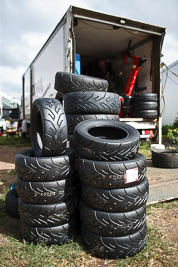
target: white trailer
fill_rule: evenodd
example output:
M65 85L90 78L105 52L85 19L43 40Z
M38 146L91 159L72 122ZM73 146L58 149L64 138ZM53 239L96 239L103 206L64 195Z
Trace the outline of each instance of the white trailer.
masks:
M178 107L177 103L178 99L178 60L168 66L168 67L169 68L165 67L161 74L162 81L161 85L162 84L164 91L164 101L165 105L163 108L163 125L169 125L173 124L176 119L178 119ZM165 83L165 87L164 89L164 85Z
M26 71L23 76L23 118L30 121L31 105L35 99L41 97L55 97L57 92L54 88L54 80L56 72L61 71L65 71L75 73L76 63L76 54L80 55L81 74L85 74L86 66L100 58L109 59L116 74L119 73L122 62L122 56L127 50L128 43L131 43L130 50L134 55L147 58L147 62L141 67L138 77L138 81L139 87L146 87L145 93L157 93L160 99L160 58L162 45L165 33L165 29L163 28L132 20L92 11L70 6L65 14ZM142 138L161 136L158 132L161 127L161 120L159 115L160 105L159 101L158 116L156 119L133 118L121 118L121 120L132 125L140 131ZM129 65L127 65L125 71L125 79L127 79L129 71Z

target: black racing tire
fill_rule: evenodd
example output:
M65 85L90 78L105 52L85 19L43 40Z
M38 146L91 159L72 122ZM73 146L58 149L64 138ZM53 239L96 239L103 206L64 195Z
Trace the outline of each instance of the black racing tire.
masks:
M149 119L154 119L158 117L158 111L156 110L145 110L141 111L142 110L135 112L134 113L135 117Z
M75 223L71 222L69 223L58 226L52 227L36 227L30 226L24 223L21 223L21 232L22 236L26 241L35 243L35 244L39 243L43 243L47 245L53 245L51 244L58 245L62 245L70 241L76 234L76 232Z
M107 92L98 92L94 91L96 92L79 92L69 93L64 95L64 109L66 114L119 114L120 110L120 97L118 94Z
M117 213L119 212L106 212L95 210L90 208L82 202L80 204L80 216L82 225L89 231L96 234L103 236L113 237L122 236L134 233L136 232L145 224L146 220L146 205L144 205L136 210L122 213L123 212Z
M138 103L136 104L138 105L134 105L133 108L135 111L151 110L157 110L158 108L158 103L156 102L140 102Z
M75 126L79 123L86 120L94 120L92 119L98 120L102 119L113 120L119 121L119 117L118 115L110 114L79 114L67 114L66 117L67 118L68 132L69 134L73 134Z
M59 92L58 91L55 97L55 99L59 100L62 104L63 102L63 93Z
M58 156L64 154L66 149L67 143L67 127L66 116L65 116L62 104L56 99L48 98L40 98L35 100L32 106L31 119L30 132L31 136L32 146L35 156L40 157L44 156L45 157Z
M97 210L111 212L123 212L135 210L139 208L145 204L147 202L149 190L149 186L147 178L143 181L143 182L135 186L127 188L115 189L109 189L111 190L105 189L94 188L82 183L81 190L82 188L82 198L87 205L92 208Z
M17 194L17 192L15 188L13 188L13 189L9 191L6 195L5 200L5 206L6 212L8 216L15 219L19 219L20 218L19 213L18 202L19 198Z
M153 150L152 153L152 162L153 166L160 168L178 168L178 150L170 150L166 149L168 150Z
M25 202L33 204L52 204L66 201L72 197L76 196L76 188L74 179L69 179L57 181L45 182L36 182L24 181L19 178L17 178L17 182L16 187L19 198Z
M82 232L82 238L85 246L89 251L91 254L99 258L105 258L109 259L124 258L128 256L133 256L138 253L143 249L146 244L147 234L146 223L140 230L135 233L129 235L118 237L104 237L87 231L85 227L83 227Z
M139 143L140 137L139 133L136 129L131 126L124 123L118 121L100 120L91 120L87 121L84 121L80 123L75 127L74 134L73 144L77 153L83 158L96 160L109 161L113 161L128 160L134 158L138 150Z
M57 72L55 76L55 83L54 88L58 91L62 92L64 94L72 92L83 91L107 91L108 87L108 81L99 78L83 75L78 75L66 72Z
M17 176L24 180L36 182L34 181L41 181L45 182L50 181L54 181L66 179L71 177L72 172L72 165L74 160L74 156L71 149L66 151L66 155L53 157L35 157L34 154L33 150L30 149L16 154L15 165Z
M133 109L132 106L126 107L128 106L122 106L122 111L124 115L128 115L133 113Z
M24 202L20 200L19 203L19 210L21 221L29 225L36 227L52 227L61 225L67 223L73 219L75 218L75 212L77 205L78 199L76 198L72 198L68 200L69 201L53 204L43 204L39 205L35 204L31 204Z
M106 189L110 189L125 188L136 185L140 183L145 179L146 175L146 168L147 164L144 155L137 153L134 159L123 161L110 162L100 161L95 161L79 158L76 162L76 166L79 178L80 178L81 182L93 187ZM133 179L129 180L129 177L126 176L129 175L128 169L135 174L136 171L136 176L138 176L138 180L137 177L133 177Z
M158 94L152 93L141 93L143 94L138 94L135 96L134 96L132 100L134 101L132 102L158 102Z

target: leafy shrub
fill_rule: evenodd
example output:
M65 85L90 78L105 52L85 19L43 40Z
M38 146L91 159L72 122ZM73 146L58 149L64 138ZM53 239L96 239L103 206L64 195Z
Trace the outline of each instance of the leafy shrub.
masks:
M172 126L173 130L174 129L178 128L178 119L176 119Z
M162 128L162 134L163 136L167 136L168 132L168 130L172 127L168 125L163 125Z
M167 136L173 144L178 144L178 128L174 128L176 129L168 129L168 133Z

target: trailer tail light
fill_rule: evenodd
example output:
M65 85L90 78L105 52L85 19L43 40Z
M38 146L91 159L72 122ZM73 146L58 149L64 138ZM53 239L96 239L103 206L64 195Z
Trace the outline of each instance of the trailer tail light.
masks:
M150 138L153 138L154 137L154 133L153 130L142 130L142 135L144 135Z

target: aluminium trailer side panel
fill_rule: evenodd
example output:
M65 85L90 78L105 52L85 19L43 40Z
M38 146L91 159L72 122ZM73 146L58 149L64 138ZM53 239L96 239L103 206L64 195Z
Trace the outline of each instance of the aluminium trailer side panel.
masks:
M23 118L27 120L31 119L30 118L31 106L31 78L30 80L31 71L30 66L25 73L23 77Z
M54 87L55 75L57 71L64 71L65 69L64 54L65 56L64 41L64 27L61 27L60 29L46 47L43 51L33 63L31 67L32 67L32 101L33 103L35 99L40 98L55 98L56 93L57 93Z
M35 99L40 98L55 98L57 92L54 88L55 76L56 72L61 71L71 71L70 67L71 67L72 42L70 37L71 19L71 14L69 10L62 19L50 36L37 55L30 65L26 72L23 76L23 98L25 109L24 107L23 118L30 120L31 109L31 105Z

